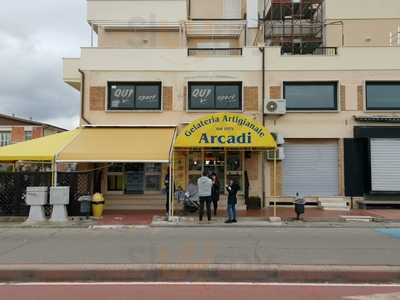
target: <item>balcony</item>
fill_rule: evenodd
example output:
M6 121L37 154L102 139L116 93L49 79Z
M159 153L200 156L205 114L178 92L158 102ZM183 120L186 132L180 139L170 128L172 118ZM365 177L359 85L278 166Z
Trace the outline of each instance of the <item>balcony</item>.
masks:
M281 49L281 55L315 55L330 56L334 56L338 55L338 48L336 47L313 47L309 48L305 47L284 47L284 45Z
M242 56L243 52L243 48L188 48L188 56Z
M297 71L302 70L325 71L363 70L367 71L380 70L396 70L400 69L400 47L346 47L337 49L337 55L282 55L281 47L268 47L266 53L267 57L266 59L267 63L266 68L270 71ZM331 50L323 50L328 52Z
M82 48L80 63L81 70L104 71L137 71L156 72L160 71L171 72L191 72L214 71L259 71L261 67L261 52L256 48L245 48L233 51L242 52L242 55L204 56L188 56L188 49L122 49L100 48Z
M185 30L188 37L202 37L206 36L221 37L238 37L245 31L246 25L246 21L237 20L239 21L189 21L185 22Z
M73 87L78 90L80 90L81 82L81 76L79 72L80 64L80 59L78 58L63 58L63 78L64 82L65 82Z

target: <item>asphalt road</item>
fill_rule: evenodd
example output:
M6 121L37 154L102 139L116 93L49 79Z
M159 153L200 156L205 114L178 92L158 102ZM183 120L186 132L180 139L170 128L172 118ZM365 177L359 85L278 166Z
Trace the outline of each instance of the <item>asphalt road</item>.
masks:
M310 285L238 284L231 285L221 284L133 284L90 284L78 285L74 284L52 285L43 284L37 285L6 285L0 286L0 299L15 300L68 300L72 299L99 300L131 300L135 299L146 300L156 300L160 299L167 300L211 300L215 299L222 300L240 300L244 299L259 300L266 300L270 299L277 300L340 300L344 299L351 300L400 300L400 286L362 286L348 285L344 286Z
M0 230L0 264L151 264L166 263L209 264L225 264L238 263L259 264L344 265L383 265L400 266L400 229L387 230L367 228L363 229L347 228L141 228L125 230L61 229L4 229Z

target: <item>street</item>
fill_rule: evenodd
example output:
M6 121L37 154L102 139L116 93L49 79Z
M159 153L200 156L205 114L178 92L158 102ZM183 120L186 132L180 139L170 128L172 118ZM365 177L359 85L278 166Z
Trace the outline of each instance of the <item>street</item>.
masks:
M4 228L0 229L0 264L175 264L267 264L306 265L353 265L400 266L400 229L348 228L182 228L161 228L141 227L139 228L122 230L86 229L20 229Z
M347 300L400 300L400 286L352 285L333 285L275 284L246 284L240 283L236 284L216 283L212 284L172 283L132 283L110 284L106 283L100 284L95 283L89 284L47 284L4 285L0 286L0 300L59 300L82 299L89 300L93 299L100 300L155 300L159 299L168 300L202 300L206 299L233 300L245 299L258 300L272 299L277 300Z

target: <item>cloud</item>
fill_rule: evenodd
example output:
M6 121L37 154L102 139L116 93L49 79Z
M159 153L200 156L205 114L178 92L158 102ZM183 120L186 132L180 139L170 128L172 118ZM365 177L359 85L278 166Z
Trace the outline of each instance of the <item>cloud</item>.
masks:
M3 3L0 12L0 63L0 113L15 114L22 117L31 117L35 120L51 123L63 127L72 128L78 125L79 101L79 92L64 83L62 79L62 57L79 57L81 46L87 46L90 41L90 30L85 19L85 0L37 0L33 1L17 0L12 2Z

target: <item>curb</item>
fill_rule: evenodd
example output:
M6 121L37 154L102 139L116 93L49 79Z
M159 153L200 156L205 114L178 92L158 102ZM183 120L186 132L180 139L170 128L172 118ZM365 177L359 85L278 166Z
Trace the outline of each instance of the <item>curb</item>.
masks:
M167 264L111 265L105 264L87 265L0 265L0 282L133 282L262 282L303 283L372 283L377 284L400 283L400 266L370 266L294 265L225 264Z
M188 223L184 223L153 222L149 226L153 228L232 228L230 229L239 228L362 228L400 228L400 222L355 222L310 222L294 223L288 222L272 223L268 222L240 223L232 224L214 223L208 224Z

